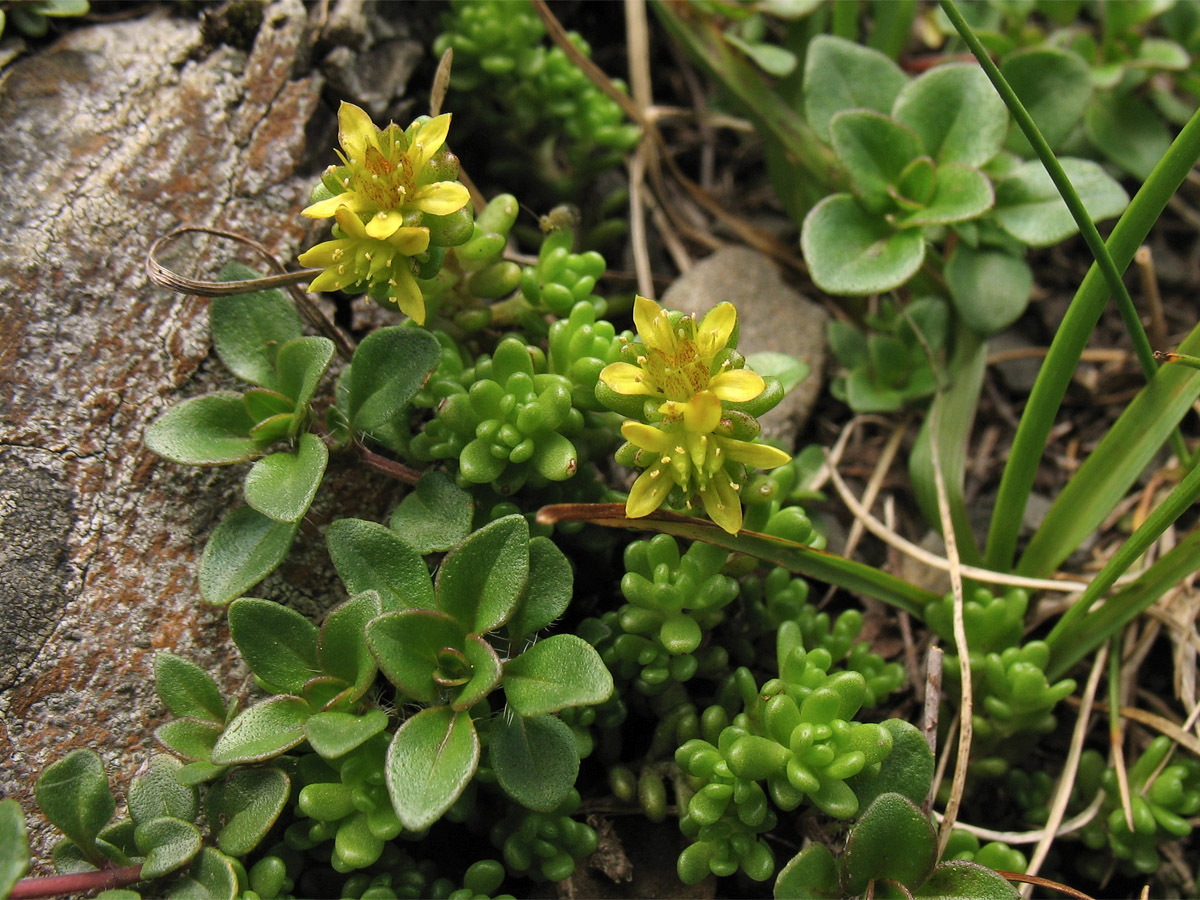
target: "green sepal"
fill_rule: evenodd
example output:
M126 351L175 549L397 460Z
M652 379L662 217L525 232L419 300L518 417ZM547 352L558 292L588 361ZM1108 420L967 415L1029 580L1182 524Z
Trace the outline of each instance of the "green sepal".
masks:
M437 366L440 356L440 345L428 331L398 325L375 330L360 343L342 379L346 400L345 408L352 431L370 436L371 430L389 425L392 419L403 411Z
M388 715L380 709L372 709L360 715L339 711L320 712L310 716L305 723L305 735L312 748L325 759L337 759L352 751L374 736L383 732L388 724Z
M274 693L300 695L307 681L321 674L316 653L318 629L307 617L279 603L255 598L242 597L229 606L228 617L231 635L247 665L256 677Z
M352 595L367 590L379 592L383 611L391 612L407 609L432 608L435 602L432 582L425 562L416 550L396 532L380 524L357 519L343 519L333 522L327 532L326 539L330 555L339 575Z
M184 765L174 758L162 755L155 755L144 773L134 778L127 795L129 814L133 821L138 824L165 817L193 821L199 810L199 795L195 787L180 784L176 775Z
M514 514L497 519L472 534L446 556L438 573L436 591L438 608L456 619L470 633L485 634L501 626L514 615L528 582L530 562L528 522L522 516Z
M135 833L135 840L141 855L145 857L140 874L143 880L155 879L183 867L193 860L202 847L202 837L199 830L189 821L173 817L160 817L138 824Z
M199 852L187 874L175 882L167 896L168 900L235 900L239 893L239 880L234 867L234 860L214 848L206 847Z
M555 712L568 707L594 705L607 699L613 691L613 677L593 646L577 636L564 634L544 638L519 656L505 663L502 681L510 706L520 715L533 716Z
M187 400L169 409L147 428L144 439L147 447L162 457L177 463L193 465L223 465L246 461L260 455L266 442L256 439L251 433L256 424L245 410L241 394L230 392L216 392Z
M298 523L277 522L248 506L235 509L224 518L211 535L201 557L198 574L201 597L208 605L223 606L242 595L273 571L285 558L299 528Z
M233 719L212 750L211 761L217 765L230 765L262 762L280 755L304 742L304 724L311 712L308 704L298 697L284 695L271 698L249 707Z
M389 528L421 555L449 550L468 536L474 512L474 504L470 494L460 488L444 474L430 471L422 476L413 492L407 495L394 511L389 522Z
M323 478L328 460L328 450L322 439L311 433L302 434L296 453L282 452L274 453L257 461L248 475L244 487L246 501L250 507L278 522L296 523L307 513Z
M580 765L578 749L570 728L557 717L547 715L531 717L517 715L500 717L493 725L488 742L489 759L499 784L510 797L528 808L539 812L551 813L566 799L573 789Z
M376 591L369 590L355 595L332 610L321 627L318 640L318 660L323 671L349 685L340 697L343 702L352 702L363 696L374 682L378 668L365 640L365 630L368 622L382 612L381 598Z
M157 696L172 715L180 718L193 717L204 719L221 724L225 723L225 706L216 683L200 666L174 654L160 650L154 657L154 677Z
M34 784L34 795L38 806L49 821L82 850L87 859L96 865L101 865L105 858L96 845L96 837L112 818L116 807L100 757L93 751L83 749L72 751L45 769Z
M19 803L14 798L0 800L0 847L6 848L0 855L0 897L8 897L13 887L31 868L31 860L28 836L23 814Z
M276 288L211 299L209 313L214 348L224 364L236 376L252 384L270 388L277 387L275 363L280 346L302 336L302 323L293 303ZM221 280L233 281L260 278L261 274L239 263L229 263L220 271Z
M393 807L405 828L416 831L429 827L457 800L475 772L479 762L481 743L469 713L452 711L449 707L432 707L421 711L404 722L393 737L386 760L386 780Z
M223 852L235 857L245 856L255 849L274 825L288 801L291 783L287 773L275 767L240 767L230 772L225 778L209 787L205 800L205 813L210 826L217 831L217 844Z
M880 796L864 811L849 833L844 851L839 860L840 878L843 889L849 897L863 893L870 882L889 878L911 889L918 887L928 878L937 860L937 839L929 820L910 800L898 794L888 793Z

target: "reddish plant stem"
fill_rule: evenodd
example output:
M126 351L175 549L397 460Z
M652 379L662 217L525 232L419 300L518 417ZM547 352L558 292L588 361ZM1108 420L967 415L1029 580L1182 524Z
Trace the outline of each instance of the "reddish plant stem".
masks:
M357 449L363 461L370 467L398 480L411 485L416 485L423 473L373 452L358 444Z
M9 895L10 900L24 900L106 890L130 885L139 882L142 864L109 868L94 871L46 877L26 878L17 882Z

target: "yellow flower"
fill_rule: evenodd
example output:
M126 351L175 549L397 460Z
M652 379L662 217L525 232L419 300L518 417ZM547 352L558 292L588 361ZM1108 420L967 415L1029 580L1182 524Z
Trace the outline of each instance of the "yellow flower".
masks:
M645 516L657 509L677 485L691 507L691 498L697 493L708 516L728 533L736 533L742 526L742 508L738 492L744 466L771 468L787 463L791 456L772 447L733 438L723 412L723 402L745 402L757 398L766 387L762 377L748 370L730 368L728 360L717 365L716 358L727 348L736 325L736 309L729 303L719 304L698 323L691 317L680 318L674 326L660 305L644 297L635 298L634 320L642 345L635 364L621 362L608 365L599 377L614 392L662 399L656 410L664 419L656 424L628 421L622 425L622 435L641 451L637 457L650 459L633 486L625 508L630 519Z
M385 240L372 237L357 215L349 207L341 206L333 213L343 237L316 245L299 256L301 265L325 268L308 286L308 291L338 290L360 286L381 288L388 299L418 324L423 325L425 320L424 298L412 272L411 257L424 252L428 248L430 235L427 228L406 226L396 229Z
M345 191L308 206L301 214L314 218L330 218L339 208L347 207L366 222L366 232L372 239L387 240L401 227L419 223L419 214L447 215L462 209L470 199L467 189L457 181L436 181L438 174L428 165L444 144L451 119L449 114L440 115L417 126L410 126L408 134L394 123L382 130L375 126L366 112L355 105L343 102L338 110L340 154L344 166L330 168Z

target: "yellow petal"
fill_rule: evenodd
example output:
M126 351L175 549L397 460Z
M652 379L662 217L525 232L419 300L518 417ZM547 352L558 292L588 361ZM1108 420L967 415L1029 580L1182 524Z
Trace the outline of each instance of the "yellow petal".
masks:
M402 265L395 268L393 278L387 295L399 308L401 312L409 316L419 325L424 325L426 312L423 295L413 276L406 265Z
M712 391L701 391L689 400L684 410L684 421L686 429L690 432L702 434L710 433L719 425L722 411L721 402Z
M765 389L765 381L755 372L743 369L735 369L721 372L710 380L709 389L722 400L733 402L746 402L759 396Z
M302 216L314 218L326 218L332 216L339 207L347 204L347 195L341 194L325 199L312 204L301 211Z
M600 374L599 379L615 392L626 395L649 395L657 393L655 386L647 381L647 374L643 369L628 363L617 362L607 365Z
M461 209L469 202L470 196L466 187L460 183L447 181L426 185L418 189L412 198L406 201L405 207L438 216L448 215Z
M647 515L659 508L674 486L674 482L667 475L661 463L655 463L641 474L633 486L626 504L626 516L630 518L639 518Z
M654 300L636 295L633 315L635 326L644 343L649 347L673 356L675 350L675 340L666 311Z
M714 523L730 534L736 534L742 527L742 509L739 495L721 472L699 492L706 512Z
M337 208L334 214L338 226L348 238L361 240L370 239L366 229L356 212L346 205L342 205Z
M309 292L316 293L324 291L340 290L344 283L346 276L339 274L336 267L331 267L322 272L309 284L307 289Z
M339 126L339 142L350 159L361 160L365 154L367 147L377 145L377 129L370 117L364 110L353 104L343 101L340 106L338 114Z
M397 229L393 235L387 239L388 243L394 247L401 253L407 256L413 256L427 251L430 241L430 233L428 227L406 226Z
M663 453L672 443L670 436L659 429L643 423L631 421L626 421L621 428L622 437L639 447L657 454Z
M332 240L316 245L303 253L297 258L300 264L307 267L318 267L325 268L343 260L346 252L352 242L347 240Z
M731 303L723 302L708 312L701 321L697 330L697 341L701 357L710 362L715 355L728 344L736 323L737 316L735 307Z
M418 174L425 165L442 146L445 142L452 117L450 113L438 116L423 124L417 130L410 153L414 174Z
M768 445L732 439L722 439L720 443L726 458L730 461L739 463L758 468L773 468L786 464L791 460L791 456L784 452Z
M403 224L403 216L397 212L379 211L367 223L365 229L367 236L377 240L385 240L391 237Z

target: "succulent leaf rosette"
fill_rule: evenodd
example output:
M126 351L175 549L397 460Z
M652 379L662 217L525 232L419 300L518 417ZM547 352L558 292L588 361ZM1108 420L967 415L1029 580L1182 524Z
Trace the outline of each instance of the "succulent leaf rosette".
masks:
M443 148L451 120L449 113L411 124L406 130L391 122L384 130L374 125L365 110L343 101L338 112L341 166L330 166L314 194L314 202L301 212L310 218L335 218L335 239L317 245L298 257L303 265L325 268L309 286L309 290L369 290L375 298L392 303L420 324L425 322L425 301L413 273L414 258L430 249L431 235L425 216L448 216L467 208L469 191L457 180L457 160Z
M657 302L640 296L635 299L634 320L640 342L626 344L625 352L634 360L609 364L601 373L598 397L608 405L628 415L635 408L620 402L620 397L642 399L640 421L626 421L620 430L628 443L618 454L618 460L643 468L629 495L625 513L632 518L644 517L661 506L676 487L689 509L697 494L707 515L726 532L737 533L743 522L739 492L747 467L772 468L788 463L790 456L779 449L750 441L758 432L757 422L742 410L732 410L728 404L744 404L762 397L768 386L761 376L737 364L745 364L732 348L737 319L735 307L726 301L709 311L698 324L694 318L666 311Z

